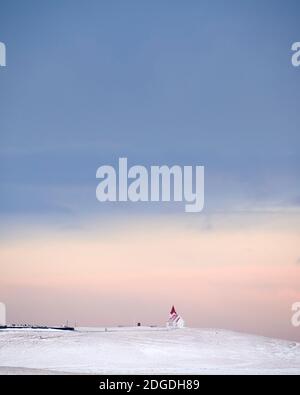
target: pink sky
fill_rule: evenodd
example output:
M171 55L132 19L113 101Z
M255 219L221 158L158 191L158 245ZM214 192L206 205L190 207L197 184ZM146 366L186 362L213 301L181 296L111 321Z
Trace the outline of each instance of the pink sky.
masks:
M70 324L103 326L107 325L130 324L140 321L146 324L164 325L170 307L173 303L185 319L188 326L226 328L277 337L300 340L300 329L291 326L292 304L300 300L299 232L296 225L288 227L275 221L268 222L267 226L244 225L242 232L236 225L224 226L219 223L208 230L194 226L187 221L162 218L147 220L125 222L120 226L114 225L103 231L94 226L90 233L65 231L33 231L22 236L2 240L0 254L1 267L0 290L0 299L7 304L9 322L61 324L69 320Z

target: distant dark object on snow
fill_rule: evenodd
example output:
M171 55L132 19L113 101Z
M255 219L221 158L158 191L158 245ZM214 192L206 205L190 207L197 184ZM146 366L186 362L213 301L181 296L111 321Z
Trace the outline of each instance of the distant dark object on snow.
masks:
M70 331L74 331L74 327L64 326L54 327L56 326L45 326L27 325L10 325L8 326L0 326L0 330L3 329L19 329L17 330L24 329L43 330L55 330Z

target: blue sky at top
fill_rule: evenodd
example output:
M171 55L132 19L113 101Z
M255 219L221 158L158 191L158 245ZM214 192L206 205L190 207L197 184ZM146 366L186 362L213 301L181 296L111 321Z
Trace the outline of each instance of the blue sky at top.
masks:
M103 164L116 164L117 157L128 156L130 164L204 164L206 168L206 210L234 210L238 208L300 206L299 174L300 168L299 145L300 70L291 66L291 43L300 40L300 1L92 1L0 1L0 40L7 44L7 68L0 68L0 208L2 215L79 215L107 209L114 211L114 206L100 206L95 197L97 167ZM125 205L121 209L125 211L130 207Z

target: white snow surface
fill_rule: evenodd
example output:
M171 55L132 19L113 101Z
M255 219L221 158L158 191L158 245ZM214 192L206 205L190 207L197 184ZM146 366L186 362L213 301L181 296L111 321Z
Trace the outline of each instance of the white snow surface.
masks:
M75 332L49 330L0 330L0 374L30 374L34 373L43 374L63 373L82 374L300 374L300 343L256 336L222 330L208 329L174 329L138 327L128 328L122 328L92 328L77 328Z

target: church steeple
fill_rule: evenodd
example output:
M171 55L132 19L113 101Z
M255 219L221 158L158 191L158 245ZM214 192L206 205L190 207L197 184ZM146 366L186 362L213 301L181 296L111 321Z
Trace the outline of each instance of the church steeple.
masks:
M174 305L173 305L170 312L171 315L176 314L176 311Z

